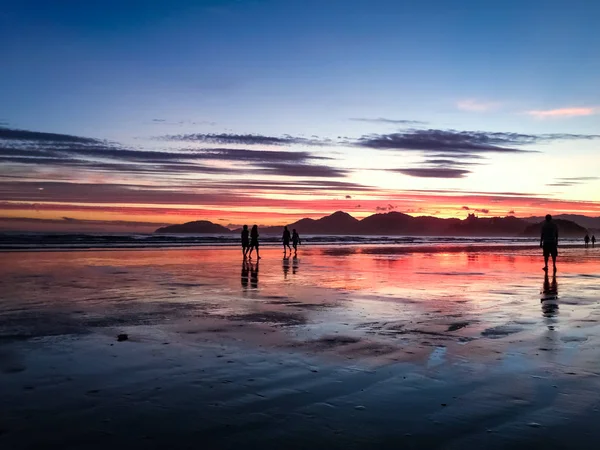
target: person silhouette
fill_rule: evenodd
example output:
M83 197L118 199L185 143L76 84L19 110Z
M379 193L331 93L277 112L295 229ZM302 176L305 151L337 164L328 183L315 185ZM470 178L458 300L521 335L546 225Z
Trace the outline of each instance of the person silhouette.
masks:
M251 259L252 252L255 248L256 249L257 259L260 259L259 250L259 239L258 241L259 236L258 229L257 225L253 225L253 226L250 233L250 246L248 254L249 259Z
M248 225L244 225L241 234L241 242L243 254L243 258L246 259L250 246Z
M588 248L589 244L590 238L588 234L586 234L584 238L585 248Z
M250 264L250 282L251 288L256 289L258 289L258 279L259 267L259 263L258 261L254 264Z
M548 259L552 255L553 269L556 273L556 264L558 240L558 228L551 215L547 214L545 217L545 221L541 228L540 247L543 249L543 253L545 265L543 269L544 271L548 271Z
M247 261L244 259L242 263L241 276L241 284L244 290L246 290L248 286L249 274L249 269Z
M284 229L282 239L283 243L284 255L286 254L288 248L290 250L290 254L291 254L290 239L290 233L287 226L285 226Z
M301 245L301 241L299 235L296 230L297 229L293 229L292 238L292 242L295 253L296 256L297 254L297 248L300 243Z
M596 240L595 235L592 235L591 239L592 247L593 249L595 246L595 244Z

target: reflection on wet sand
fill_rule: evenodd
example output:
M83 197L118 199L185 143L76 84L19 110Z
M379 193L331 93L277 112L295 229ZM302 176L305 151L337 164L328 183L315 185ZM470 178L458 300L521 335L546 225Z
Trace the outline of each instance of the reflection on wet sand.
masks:
M541 300L542 306L542 310L545 317L551 317L555 316L558 312L559 307L558 302L558 287L556 277L556 273L553 274L551 283L549 280L548 272L545 272L544 280L542 290L542 295Z
M285 448L292 440L304 449L331 442L341 444L334 448L374 447L374 435L391 449L408 438L415 448L493 448L513 448L520 437L532 449L542 436L565 437L555 447L568 448L573 436L593 430L600 398L598 370L600 323L598 259L566 250L561 255L560 315L557 278L545 276L540 293L539 252L424 252L413 254L372 250L312 248L302 252L302 271L297 258L282 261L279 249L265 249L260 263L240 262L239 250L218 248L196 250L16 253L0 260L0 414L11 427L0 430L0 441L7 448L42 448L47 433L38 433L41 423L56 436L67 450L92 441L100 448L118 448L122 442L161 442L161 448L173 448L173 436L188 443L200 437L208 448ZM128 333L129 341L116 342L119 333ZM286 444L268 447L282 437Z

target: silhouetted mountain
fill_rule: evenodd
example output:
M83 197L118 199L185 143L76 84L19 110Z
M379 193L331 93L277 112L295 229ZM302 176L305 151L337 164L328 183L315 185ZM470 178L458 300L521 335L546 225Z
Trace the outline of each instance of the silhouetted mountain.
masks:
M585 228L592 230L600 230L600 217L592 217L583 215L573 214L560 214L554 216L553 215L554 219L560 219L570 221L575 223ZM539 223L544 220L544 217L537 217L529 217L524 220L534 223Z
M415 217L399 212L391 212L371 215L361 220L355 218L349 214L342 211L338 211L330 215L317 219L305 218L288 225L289 230L296 229L302 235L405 235L428 236L538 236L540 229L541 219L532 224L530 219L520 219L513 216L505 217L479 218L472 214L463 220L452 218L448 219L426 216ZM223 234L236 233L240 230L232 231L226 227L206 221L196 221L178 225L174 225L160 228L155 233ZM556 220L562 237L576 237L585 235L586 229L572 221L560 219L558 215ZM260 234L269 234L280 235L282 231L282 225L273 227L259 227ZM579 216L591 220L597 219L584 216Z
M336 234L340 235L351 234L355 234L359 233L359 225L360 221L344 211L338 211L330 215L317 219L305 218L288 225L289 230L296 229L303 234ZM277 227L263 227L261 232L266 234L273 233L281 233L283 227L279 226Z
M470 214L466 219L450 225L446 230L446 234L460 236L514 236L522 233L528 224L526 221L511 216L505 217L479 218L474 215Z
M587 230L576 223L568 220L560 219L554 219L554 221L558 227L559 233L559 241L561 237L573 237L575 238L580 237L583 239L587 231ZM531 224L526 228L522 234L524 236L532 236L539 237L543 221L539 221L541 222L535 224Z
M193 221L182 224L163 227L156 230L155 233L176 233L199 234L228 234L233 232L230 229L206 220L202 220L198 221Z
M411 216L398 212L389 212L385 213L375 214L362 219L359 223L358 231L362 234L388 235L401 234L405 234L412 231L414 218Z

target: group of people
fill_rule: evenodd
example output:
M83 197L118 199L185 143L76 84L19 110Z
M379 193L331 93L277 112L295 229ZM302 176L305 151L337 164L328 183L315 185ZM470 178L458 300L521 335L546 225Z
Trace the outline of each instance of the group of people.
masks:
M596 240L595 235L592 235L591 239L590 240L589 234L586 234L584 238L585 248L589 247L589 244L591 240L592 246L593 247L595 247L595 244Z
M259 234L257 225L252 226L251 230L249 230L247 225L244 225L241 233L241 241L244 260L245 258L252 259L252 252L256 250L257 259L260 259L259 248ZM295 228L291 233L285 225L282 238L284 251L284 256L286 256L288 248L291 256L292 248L289 243L292 242L295 256L297 256L297 248L301 243L300 237Z

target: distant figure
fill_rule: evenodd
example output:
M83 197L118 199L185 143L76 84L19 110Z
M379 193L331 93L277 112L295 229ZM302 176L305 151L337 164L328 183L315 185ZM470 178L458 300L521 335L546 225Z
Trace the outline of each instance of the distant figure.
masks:
M250 233L250 246L248 254L248 256L251 260L252 251L256 248L257 259L260 259L259 252L259 240L258 242L259 235L257 225L253 225L253 226Z
M241 243L243 252L243 256L244 260L246 258L250 248L249 232L248 227L247 225L244 225L241 234Z
M592 235L591 240L593 249L595 246L595 244L596 240L595 235Z
M299 235L296 230L297 229L293 229L292 240L293 246L295 253L296 256L297 254L297 248L300 243L301 245L301 241Z
M588 234L586 234L584 238L585 247L588 248L589 246L590 238Z
M259 263L257 260L256 264L251 264L250 267L250 284L252 289L258 289L258 279L259 267Z
M552 258L554 272L556 272L556 263L558 240L558 227L552 219L552 217L549 213L545 218L545 221L542 226L541 231L540 247L543 248L543 252L545 265L543 269L544 271L548 271L548 260L550 255Z
M284 229L282 239L283 240L284 256L286 255L287 249L289 249L291 255L290 238L290 233L287 226L285 226Z

